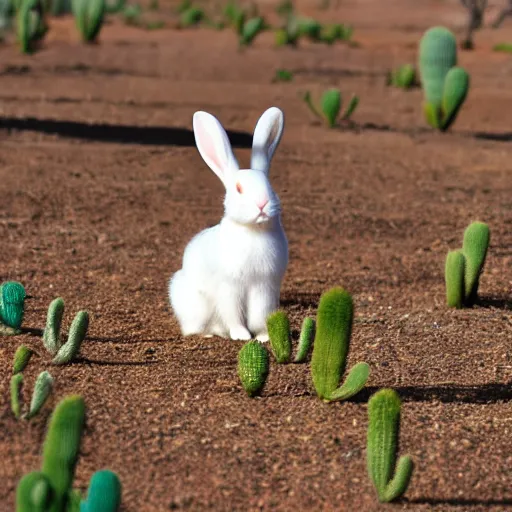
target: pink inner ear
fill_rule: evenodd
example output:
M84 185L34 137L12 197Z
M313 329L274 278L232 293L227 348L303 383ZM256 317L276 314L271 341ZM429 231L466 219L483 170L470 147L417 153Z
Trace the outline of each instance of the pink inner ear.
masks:
M223 164L220 158L212 136L205 127L201 121L197 127L199 139L201 143L202 150L210 161L211 164L216 167L217 172L222 175L224 170L223 168Z

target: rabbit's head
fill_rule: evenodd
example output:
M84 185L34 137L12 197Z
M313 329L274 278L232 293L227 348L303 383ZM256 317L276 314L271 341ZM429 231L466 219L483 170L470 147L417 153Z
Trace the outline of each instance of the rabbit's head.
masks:
M282 111L275 106L265 111L256 124L253 139L251 161L251 169L240 169L237 161L232 151L231 145L224 129L218 120L211 114L200 111L195 113L193 117L193 125L196 143L199 152L206 163L220 179L225 186L226 192L224 203L225 215L232 220L241 224L258 224L267 222L274 217L280 214L281 208L280 202L278 197L271 187L268 177L271 159L280 141L284 126L284 117Z

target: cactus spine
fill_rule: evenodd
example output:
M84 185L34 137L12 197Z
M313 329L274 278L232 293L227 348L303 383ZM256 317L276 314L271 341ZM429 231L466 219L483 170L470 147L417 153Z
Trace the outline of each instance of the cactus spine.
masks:
M0 287L0 319L3 324L13 329L13 333L18 334L24 317L24 303L26 296L24 286L17 282L12 281L3 283Z
M250 397L254 397L260 393L264 386L269 372L269 359L268 352L258 341L250 341L243 346L238 355L238 371L239 377L245 390Z
M404 494L409 484L413 469L413 463L410 456L402 456L396 464L399 431L401 402L396 392L391 389L382 389L373 395L368 402L369 421L367 443L367 462L369 475L376 488L378 496L380 502L390 502Z
M48 310L46 326L43 335L43 342L46 349L54 356L53 364L64 364L70 362L78 355L82 343L86 336L89 323L89 316L87 311L81 311L77 313L70 327L68 337L68 341L63 345L61 341L61 327L64 310L64 302L62 298L57 298L51 302Z
M445 267L446 298L448 307L460 308L466 306L470 306L474 304L478 295L479 279L485 262L490 240L490 232L487 224L480 222L473 222L465 229L462 250L450 251L447 256Z
M13 365L13 374L19 373L23 371L27 365L33 353L33 351L24 345L22 345L17 348L14 358Z
M425 96L424 111L427 122L434 128L444 131L448 129L455 120L460 109L466 98L469 88L469 76L464 69L457 67L457 47L454 35L447 29L443 27L433 27L425 32L420 42L419 51L419 65L421 81Z
M121 484L117 475L109 470L102 470L94 473L90 481L89 487L87 495L87 500L81 501L80 512L118 512L121 502Z
M313 382L317 395L324 400L329 401L346 399L356 394L364 387L369 375L369 366L365 363L358 363L350 371L343 385L338 388L341 377L345 370L351 334L353 318L353 305L352 298L348 292L341 288L332 288L322 295L318 309L314 344L311 365L311 370Z
M81 438L85 420L85 405L82 397L72 395L62 400L55 409L50 420L50 424L43 448L43 463L42 472L48 479L54 492L52 505L48 512L60 512L65 510L69 500L74 476L75 468L78 458Z
M315 332L315 320L309 317L304 318L300 334L297 352L295 359L295 363L301 363L305 361L307 357L311 347L314 338Z
M290 326L288 317L285 311L278 310L268 316L266 322L272 351L277 363L286 363L290 361L291 353Z

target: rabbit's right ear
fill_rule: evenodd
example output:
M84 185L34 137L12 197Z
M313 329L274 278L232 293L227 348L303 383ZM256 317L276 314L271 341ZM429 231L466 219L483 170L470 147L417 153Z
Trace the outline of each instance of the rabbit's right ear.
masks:
M212 115L206 112L198 111L193 115L193 126L196 144L200 154L206 163L221 180L226 187L227 177L232 173L238 171L239 167L236 159L232 151L230 142L224 129L218 120Z
M252 147L251 164L251 169L259 170L267 174L269 173L270 164L275 151L281 139L284 127L284 114L278 107L271 107L264 112L258 121L255 128Z

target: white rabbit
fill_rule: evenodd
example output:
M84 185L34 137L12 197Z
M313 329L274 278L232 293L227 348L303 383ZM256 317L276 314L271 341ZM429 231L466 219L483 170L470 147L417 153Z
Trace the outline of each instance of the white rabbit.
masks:
M170 302L184 336L198 334L208 337L215 335L236 340L247 340L254 337L260 341L269 341L265 318L278 308L281 284L288 262L288 243L280 219L281 205L269 182L268 177L271 159L280 141L284 126L284 116L280 109L273 107L265 111L256 124L253 140L250 169L240 170L226 133L219 121L209 113L199 111L193 115L193 125L196 144L203 159L225 185L224 216L218 225L202 231L191 240L185 249L182 268L172 276L169 286Z

